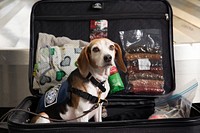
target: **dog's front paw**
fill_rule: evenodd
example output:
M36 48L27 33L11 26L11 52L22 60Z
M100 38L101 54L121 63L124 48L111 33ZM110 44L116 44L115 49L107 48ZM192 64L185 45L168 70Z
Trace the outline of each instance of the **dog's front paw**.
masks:
M32 119L32 123L50 123L49 116L45 113L43 112L41 113L37 116ZM42 116L42 117L41 118L41 116Z

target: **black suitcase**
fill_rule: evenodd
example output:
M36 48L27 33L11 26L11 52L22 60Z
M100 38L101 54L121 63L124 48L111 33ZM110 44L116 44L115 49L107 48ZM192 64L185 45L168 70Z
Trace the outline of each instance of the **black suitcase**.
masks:
M8 128L6 120L5 122L0 122L0 132L3 133L8 133Z
M145 133L168 132L197 133L200 129L199 111L191 110L191 118L180 118L156 120L148 120L148 118L154 111L155 103L154 99L157 97L161 97L171 93L175 88L175 75L173 53L173 42L172 19L172 10L170 4L164 0L46 0L37 2L32 8L31 21L30 46L30 69L29 74L30 80L30 90L33 95L24 99L18 107L17 105L15 112L10 115L8 121L9 132L21 133L26 132L60 132L86 133L91 132L99 133L101 132L118 133L141 132ZM34 124L29 122L34 115L28 111L35 112L40 97L40 93L37 89L33 89L33 79L34 65L36 61L36 55L38 36L40 32L51 34L57 37L65 36L78 41L80 39L89 42L90 38L90 24L91 20L108 20L108 38L117 43L122 45L119 34L119 31L128 31L134 29L158 29L161 31L162 45L163 52L162 53L162 59L164 78L164 85L165 93L161 95L137 95L121 92L108 96L109 101L107 106L108 116L101 122L95 122L91 121L86 123L84 122L80 123L68 122L57 122L46 124ZM126 75L120 72L122 78L125 85L127 87ZM195 104L196 108L200 108L198 104Z
M6 120L7 116L6 114L10 111L8 110L14 109L11 107L0 107L0 118L3 118L1 119L0 120L0 132L3 133L8 133L7 118Z

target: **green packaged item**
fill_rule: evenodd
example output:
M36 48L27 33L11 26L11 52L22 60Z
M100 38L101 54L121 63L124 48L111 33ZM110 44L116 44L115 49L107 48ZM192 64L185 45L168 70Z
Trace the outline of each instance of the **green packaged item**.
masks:
M115 66L111 68L111 70L110 75L108 79L110 86L110 94L112 94L122 90L124 90L124 85L121 78L119 73L118 72L117 68Z

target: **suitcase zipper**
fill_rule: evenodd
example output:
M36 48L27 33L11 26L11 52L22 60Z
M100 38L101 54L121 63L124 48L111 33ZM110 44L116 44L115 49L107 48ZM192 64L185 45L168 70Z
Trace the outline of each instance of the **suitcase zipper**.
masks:
M165 15L167 22L169 19L169 14L166 13Z
M109 14L93 15L80 15L64 16L35 16L34 19L38 21L57 21L61 20L59 21L74 20L83 20L100 19L165 19L167 22L169 19L169 14L165 13L167 14Z

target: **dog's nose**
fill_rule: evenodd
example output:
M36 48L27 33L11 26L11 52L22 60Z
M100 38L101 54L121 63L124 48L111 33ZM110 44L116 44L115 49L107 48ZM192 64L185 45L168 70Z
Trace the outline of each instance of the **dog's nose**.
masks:
M106 62L110 62L112 60L112 56L108 54L109 55L105 55L104 58L105 63Z

